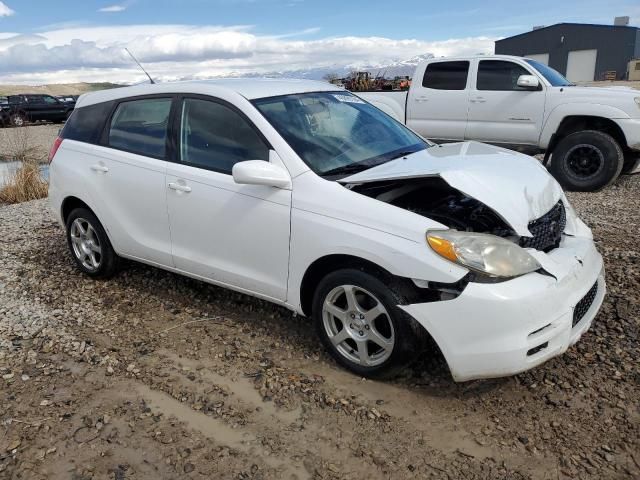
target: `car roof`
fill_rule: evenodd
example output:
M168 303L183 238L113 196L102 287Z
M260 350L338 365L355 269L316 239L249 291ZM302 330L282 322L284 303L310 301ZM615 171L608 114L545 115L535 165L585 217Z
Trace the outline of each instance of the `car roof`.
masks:
M439 57L426 60L430 62L436 61L469 60L479 59L482 60L500 59L511 60L524 60L528 58L514 55L507 55L495 54L488 55L478 54L476 55L466 56L444 57Z
M221 79L201 81L173 82L154 84L147 84L117 88L88 93L81 96L77 103L77 109L89 105L136 96L169 93L186 93L208 95L216 95L222 89L239 94L249 100L260 98L302 93L325 91L344 91L343 88L325 82L308 80L292 79L242 78L244 79Z

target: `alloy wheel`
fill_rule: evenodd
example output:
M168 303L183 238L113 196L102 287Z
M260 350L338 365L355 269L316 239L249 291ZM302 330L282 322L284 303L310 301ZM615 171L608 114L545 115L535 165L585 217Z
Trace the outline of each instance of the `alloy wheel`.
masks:
M594 145L586 144L579 144L574 146L567 152L566 157L568 166L571 173L582 179L586 179L597 175L604 167L604 156L601 150Z
M74 254L83 267L92 272L97 271L100 267L102 260L102 250L99 239L95 230L91 224L85 218L76 218L71 225L70 234L72 247Z
M363 366L370 367L382 364L391 356L395 343L395 332L389 313L383 304L371 293L360 287L352 285L341 285L331 290L327 295L323 303L322 314L323 325L329 339L339 354L351 362Z

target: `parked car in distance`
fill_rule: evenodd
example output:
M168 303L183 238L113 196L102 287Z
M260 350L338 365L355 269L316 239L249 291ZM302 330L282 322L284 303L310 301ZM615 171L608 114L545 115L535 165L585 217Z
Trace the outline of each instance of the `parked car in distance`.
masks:
M120 258L132 259L274 302L313 319L321 342L339 363L362 377L389 376L417 357L427 342L435 341L444 356L456 381L501 376L526 370L564 352L589 328L606 295L602 259L596 249L589 229L577 216L560 186L538 161L516 152L475 142L433 145L357 96L329 84L311 81L241 79L135 86L83 95L50 151L49 202L65 229L69 248L77 268L90 277L105 278L115 274Z
M0 99L0 127L6 126L10 124L10 109L7 97L2 96Z
M57 123L61 123L65 121L73 110L75 104L66 103L50 95L38 94L20 94L7 96L9 108L9 124L17 127L24 126L27 122L46 121Z
M574 86L555 70L535 60L512 56L496 55L458 58L440 58L427 60L417 65L409 92L379 92L357 93L363 98L423 136L437 141L476 140L537 152L545 152L545 162L554 176L566 189L590 191L601 189L616 179L621 172L630 173L640 171L640 92L631 89Z

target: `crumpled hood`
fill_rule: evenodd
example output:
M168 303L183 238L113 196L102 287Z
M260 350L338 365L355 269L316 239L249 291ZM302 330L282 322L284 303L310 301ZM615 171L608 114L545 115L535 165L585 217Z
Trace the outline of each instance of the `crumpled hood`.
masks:
M529 222L540 217L549 211L563 196L562 188L540 163L531 157L509 150L476 142L465 142L440 145L386 163L340 180L344 184L356 184L387 180L407 179L430 176L439 176L452 187L490 207L508 223L519 236L532 236L527 227Z

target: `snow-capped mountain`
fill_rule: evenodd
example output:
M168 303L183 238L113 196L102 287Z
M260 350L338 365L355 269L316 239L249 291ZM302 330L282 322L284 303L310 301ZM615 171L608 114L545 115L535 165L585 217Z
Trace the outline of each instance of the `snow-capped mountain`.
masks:
M391 79L397 76L412 76L416 67L421 61L435 57L430 53L425 53L406 60L395 60L388 63L374 64L341 64L327 65L318 67L265 72L235 72L224 77L242 77L247 78L258 77L281 78L297 78L315 80L325 79L329 75L334 75L338 78L343 78L355 71L368 71L374 76L383 75L387 78ZM179 80L189 80L193 77L186 78L186 77ZM202 76L197 79L204 79Z

